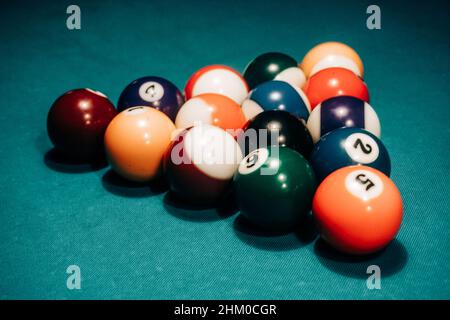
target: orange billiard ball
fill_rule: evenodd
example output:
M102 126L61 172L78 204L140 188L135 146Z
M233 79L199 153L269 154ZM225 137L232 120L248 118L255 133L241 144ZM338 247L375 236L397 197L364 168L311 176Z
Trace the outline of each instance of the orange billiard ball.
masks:
M313 47L305 56L300 64L301 69L304 71L306 77L310 77L316 73L322 70L333 67L342 67L350 70L362 78L364 74L363 62L357 52L352 48L344 43L336 42L325 42Z
M172 121L163 113L153 108L140 106L127 109L118 114L111 122L106 130L105 137L105 147L108 160L114 170L121 176L129 180L140 182L148 181L156 177L160 174L162 167L162 160L165 152L170 144L175 127Z
M351 96L369 103L369 94L368 89L364 81L354 73L348 69L336 67L337 68L331 68L325 69L317 73L310 78L309 78L304 87L304 91L310 102L312 110L320 103L330 98L341 96Z
M322 238L331 245L342 252L353 254L367 254L375 252L383 248L396 236L401 224L403 207L400 192L394 184L385 174L371 167L358 165L341 168L330 175L319 185L313 200L312 210Z

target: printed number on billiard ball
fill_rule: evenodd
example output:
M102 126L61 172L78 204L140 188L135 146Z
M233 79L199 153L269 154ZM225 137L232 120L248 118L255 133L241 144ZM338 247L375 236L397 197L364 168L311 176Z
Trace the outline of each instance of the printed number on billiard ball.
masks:
M149 102L154 102L159 100L163 97L164 93L164 89L161 84L158 83L153 81L143 83L139 89L139 94L142 99Z
M253 153L248 159L247 157L246 163L246 167L248 168L252 168L256 163L258 159L258 153L257 152Z
M238 169L239 173L244 175L249 174L255 171L261 167L265 162L268 158L269 154L268 150L264 148L260 148L253 151L249 154L244 159L241 163ZM264 172L262 169L261 174L264 174L265 170Z
M383 185L380 179L374 174L368 171L364 170L361 170L350 173L346 180L346 185L348 190L353 194L358 197L362 199L368 199L376 197L380 194L383 188Z
M361 138L357 138L353 146L355 149L359 146L362 152L366 154L370 154L372 150L372 148L370 144L363 144Z
M354 133L347 138L345 143L345 147L346 151L351 158L355 161L362 163L370 163L374 161L378 157L379 151L377 143L368 135L360 133Z

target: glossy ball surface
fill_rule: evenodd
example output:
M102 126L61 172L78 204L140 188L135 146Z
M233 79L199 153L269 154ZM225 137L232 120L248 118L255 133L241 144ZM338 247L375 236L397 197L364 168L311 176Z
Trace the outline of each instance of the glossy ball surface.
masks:
M323 136L314 147L309 160L318 180L321 181L333 172L343 167L359 164L372 167L379 170L389 177L391 170L391 161L387 150L381 140L371 133L363 129L357 128L341 128L330 132Z
M288 147L298 152L307 158L313 147L313 142L310 134L304 123L296 117L285 111L265 111L259 114L247 123L244 129L244 135L238 140L244 144L245 155L254 150L262 147L273 146ZM248 138L248 142L244 138Z
M215 126L205 124L182 131L171 144L167 150L164 157L164 167L167 180L171 191L188 202L193 202L210 203L218 200L225 195L231 183L234 174L242 158L242 154L239 146L232 135L221 129Z
M184 97L178 88L171 82L163 78L154 76L150 76L137 79L130 83L122 92L119 98L117 107L120 112L131 107L138 106L145 106L152 107L164 113L174 122L177 113L179 109L184 102Z
M291 85L283 81L273 80L261 84L251 91L247 99L242 103L242 109L247 119L251 119L261 112L271 110L279 110L286 111L301 119L306 121L308 118L310 110L310 105L306 96L302 90Z
M306 80L304 73L297 65L297 61L292 57L286 54L278 52L269 52L260 55L250 62L246 67L244 71L243 76L247 83L250 89L254 89L257 86L267 81L274 80L278 80L285 81L296 87L301 88L305 84Z
M353 127L362 128L374 134L375 136L380 137L381 133L381 128L378 116L372 107L368 103L356 98L348 96L342 96L329 99L318 105L311 113L307 122L307 126L315 144L324 134L325 134L341 127Z
M364 70L362 61L360 57L354 49L347 45L339 42L325 42L314 47L306 54L301 63L300 66L304 71L306 77L310 77L316 73L327 68L336 67L346 68L362 78L364 74Z
M281 148L275 147L270 149L263 148L255 150L243 159L234 178L234 184L237 201L241 214L257 227L264 229L276 231L292 230L296 228L303 217L309 212L316 187L314 172L304 157L297 152L288 148Z
M116 116L117 112L110 100L102 93L88 89L75 89L65 93L54 102L49 111L47 119L47 131L49 137L56 149L66 156L72 159L86 161L96 160L104 155L103 139L106 128L112 119Z
M242 129L246 122L244 114L239 104L225 96L217 94L202 94L188 100L180 109L176 118L175 123L177 128L188 128L195 125L204 124L208 124L216 126L226 130L233 130Z
M185 98L188 100L198 95L205 93L214 93L223 95L230 98L240 105L247 96L249 90L246 82L239 72L229 67L221 65L212 65L201 68L190 77L185 87Z
M376 169L365 166L351 166L339 169L328 176L319 186L313 200L313 215L318 225L322 238L331 245L342 252L353 254L367 254L375 252L386 246L396 235L401 225L403 208L400 192L391 180L385 175Z
M139 182L149 181L159 176L161 172L162 161L164 153L171 142L172 135L175 129L173 122L163 113L153 108L147 107L133 107L120 112L111 122L106 131L105 136L105 146L108 159L113 169L121 176L129 180Z
M343 68L329 68L320 71L311 77L304 86L304 91L310 102L312 110L320 103L333 97L342 96L350 96L358 98L369 103L369 94L368 89L364 81L351 71Z

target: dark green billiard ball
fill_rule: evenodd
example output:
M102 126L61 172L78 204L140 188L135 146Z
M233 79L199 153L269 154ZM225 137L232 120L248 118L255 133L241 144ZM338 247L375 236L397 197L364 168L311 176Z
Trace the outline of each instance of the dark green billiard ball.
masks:
M285 231L294 229L305 215L309 212L316 187L316 179L312 169L304 157L292 149L280 147L256 149L243 159L234 177L234 186L237 203L241 213L246 218L254 225L265 230L276 231Z
M252 89L261 84L267 81L274 80L280 80L285 81L299 88L302 88L306 81L303 71L299 68L296 60L290 56L286 54L278 52L268 52L257 57L248 64L244 71L243 76L247 83L250 89Z

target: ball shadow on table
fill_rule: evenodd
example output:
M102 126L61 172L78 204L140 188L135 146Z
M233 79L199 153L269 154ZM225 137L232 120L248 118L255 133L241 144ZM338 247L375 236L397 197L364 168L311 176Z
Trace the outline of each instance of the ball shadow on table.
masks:
M168 188L167 184L164 179L160 178L150 182L140 183L142 182L135 182L127 180L121 177L115 172L111 169L108 169L102 177L102 184L105 189L109 192L115 195L125 197L135 198L144 197L149 197L161 194L165 192Z
M385 248L378 252L372 254L359 256L351 255L342 253L336 250L326 243L323 239L319 239L314 246L314 252L318 258L321 264L332 271L348 277L364 279L368 277L367 271L367 267L371 265L376 265L380 267L382 277L388 277L397 273L405 267L408 259L408 254L404 246L399 240L395 239Z
M172 192L170 191L164 196L163 203L166 211L173 216L179 219L194 222L211 222L225 219L235 214L238 210L233 198L232 195L228 195L219 201L210 203L198 203L190 202L186 199L181 198Z
M66 173L74 173L72 174L92 172L100 170L107 166L107 162L104 158L91 162L86 162L74 160L67 157L62 154L54 148L52 148L44 154L43 160L46 166L52 170L59 172Z
M235 220L233 226L234 232L240 240L253 247L269 251L285 251L294 250L305 246L315 240L317 236L317 231L311 215L310 213L301 220L295 230L296 231L271 231L260 229L249 222L243 215L239 215Z

